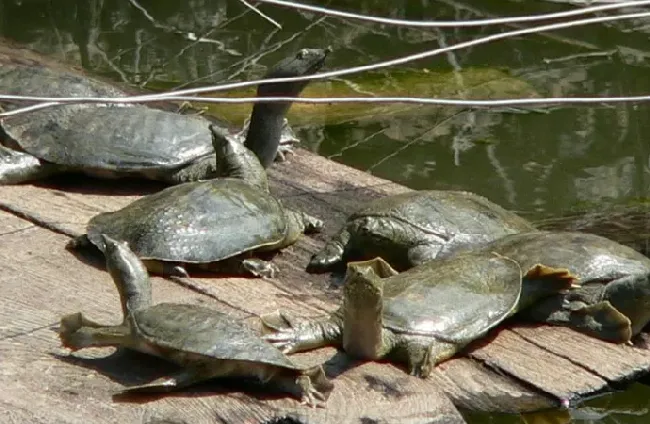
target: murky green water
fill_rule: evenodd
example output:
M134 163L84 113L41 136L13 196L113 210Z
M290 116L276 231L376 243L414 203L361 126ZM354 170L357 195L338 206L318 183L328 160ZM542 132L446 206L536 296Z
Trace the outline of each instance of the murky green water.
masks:
M297 125L305 147L336 160L415 188L463 189L480 193L507 207L518 211L558 213L576 204L650 195L650 154L648 105L619 104L614 106L564 107L538 112L402 106L294 106L291 120ZM265 5L262 9L284 26L280 31L235 0L144 0L134 4L126 0L0 0L0 34L115 79L153 89L180 87L259 77L265 67L298 48L330 45L335 49L328 63L331 69L366 64L472 39L482 35L516 29L515 25L468 29L427 29L397 28L316 16ZM491 98L531 96L615 96L650 94L649 55L650 20L635 20L588 26L544 34L523 36L454 52L407 65L326 83L313 84L307 95L347 95L358 94ZM484 17L543 13L568 9L561 2L508 0L468 0L372 1L355 1L355 9L380 15L413 19L476 19ZM570 415L534 417L467 415L471 423L602 423L646 423L650 418L650 388L638 385L625 392L595 400ZM240 121L247 108L230 107L220 111L233 120ZM349 2L332 0L330 7L348 8Z

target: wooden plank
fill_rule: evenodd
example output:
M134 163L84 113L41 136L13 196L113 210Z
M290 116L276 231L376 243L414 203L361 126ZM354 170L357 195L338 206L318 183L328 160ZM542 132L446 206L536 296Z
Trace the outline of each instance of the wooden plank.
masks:
M394 417L401 411L413 412L416 421L437 408L445 408L439 389L443 389L456 405L475 410L516 412L532 411L559 405L562 400L575 400L611 388L612 381L634 374L648 365L645 351L634 350L636 356L631 357L628 350L610 356L606 365L598 361L590 362L573 344L583 336L573 334L570 342L560 343L567 333L552 328L540 327L544 329L515 329L499 332L489 344L474 344L465 358L454 359L439 366L431 379L424 381L406 377L402 370L383 364L367 364L338 372L328 367L335 377L336 389L326 411L309 411L310 419L338 419L349 415L361 419L381 410L379 417ZM303 272L308 259L340 225L347 214L356 209L359 204L386 194L402 192L405 188L300 150L288 163L277 164L271 169L272 189L288 206L301 209L326 221L324 234L302 238L296 245L286 249L274 258L280 269L279 279L255 279L193 278L185 282L185 289L169 282L161 283L162 292L178 290L192 294L190 301L200 301L255 323L257 315L280 308L304 316L322 315L335 309L340 301L340 284L325 275L311 275ZM159 189L160 185L140 182L102 181L76 176L69 178L56 178L52 183L0 187L0 208L26 217L42 226L67 234L81 234L88 219L100 211L116 210L142 195ZM15 334L50 324L60 313L89 308L103 319L120 312L112 284L99 269L92 279L92 291L98 297L76 292L33 294L43 306L28 298L9 312L22 322L22 331L1 326L4 335L8 330ZM44 232L19 219L13 226L0 231L0 244L12 239L14 244L11 250L34 249L34 243L43 243L46 248L37 262L33 256L23 256L21 276L40 281L58 273L71 281L85 278L85 269L90 267L62 249L67 238L51 233L51 242L35 241L18 243L15 234L25 237ZM257 398L249 404L251 398L242 393L220 392L219 396L227 396L229 409L207 404L226 421L235 413L254 422L258 418L304 411L295 407L289 399L274 401ZM387 401L368 387L379 387L368 383L367 375L374 375L374 381L390 381L397 391L411 393L403 399ZM309 362L333 360L334 349L324 349L298 357ZM610 348L609 344L589 338L589 351ZM73 277L62 270L49 269L60 263L78 273ZM109 384L104 377L102 389L106 396L117 388ZM424 392L432 405L427 409L418 402ZM65 311L48 312L56 302L66 305ZM68 381L78 371L66 369ZM385 405L383 409L367 406L374 403ZM11 296L18 298L20 291L16 287ZM346 415L337 415L340 406Z
M384 420L393 422L433 422L437 419L452 423L464 422L448 398L427 381L410 377L398 368L375 363L353 364L333 349L323 349L316 353L296 356L300 363L313 364L327 360L327 373L336 376L335 389L326 408L313 410L299 405L292 397L269 393L260 387L250 390L242 384L206 383L197 391L188 390L180 394L157 397L143 403L116 402L111 396L124 385L140 383L158 377L172 367L156 358L111 348L82 350L72 355L61 347L56 333L52 330L63 314L81 311L96 320L117 323L121 312L117 293L107 273L99 266L82 262L62 248L69 238L32 225L28 222L0 211L0 261L3 265L0 284L3 288L3 301L0 307L0 355L3 359L0 375L0 414L8 413L19 422L75 423L154 422L161 419L192 423L213 423L216 417L224 422L266 422L274 418L292 416L303 422L320 423ZM266 293L279 300L274 306L284 307L285 298L277 287L264 280L246 279L211 279L210 284L217 289L236 293L225 302L217 302L162 278L154 278L154 302L177 301L187 303L200 303L242 318L253 317L263 310L265 302L250 302L251 293ZM250 287L240 283L255 283L260 286L248 294L248 301L243 295ZM317 304L311 311L323 311Z
M610 383L619 383L646 373L650 365L650 350L623 344L603 343L595 339L567 328L545 326L531 327L523 326L512 327L512 331L528 341L538 345L558 356L565 358L572 362L577 364Z
M543 348L524 339L508 329L499 329L488 337L479 341L467 350L469 357L477 359L489 366L503 371L538 389L555 397L563 404L568 406L585 395L602 391L607 387L607 382L598 376L586 370L578 364L554 354Z

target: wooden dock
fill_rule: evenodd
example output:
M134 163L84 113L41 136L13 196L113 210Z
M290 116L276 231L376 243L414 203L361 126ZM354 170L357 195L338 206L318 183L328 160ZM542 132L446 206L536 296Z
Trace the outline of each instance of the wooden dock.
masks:
M454 406L476 410L515 412L532 411L575 403L588 396L618 388L621 383L645 373L650 367L650 350L601 342L562 328L516 326L498 331L468 349L466 355L439 365L431 378L424 380L409 376L400 368L387 364L353 362L331 347L295 356L306 365L327 360L326 370L336 386L325 409L303 408L294 398L270 393L259 387L215 381L181 393L129 401L115 399L111 396L125 385L140 383L159 376L171 368L165 362L140 354L107 348L82 350L72 355L61 347L54 329L63 314L82 311L93 319L117 323L120 312L118 295L100 257L77 257L63 248L71 235L82 233L88 219L100 212L118 209L141 195L159 189L159 185L138 181L110 182L77 177L56 180L50 185L0 186L0 284L3 300L0 305L0 417L10 417L7 422L53 423L264 423L288 416L299 422L330 423L389 422L464 423ZM255 323L257 315L281 308L303 316L320 315L336 309L340 296L340 286L326 275L310 275L303 271L308 259L340 225L346 215L363 201L408 189L327 160L301 150L286 163L276 164L271 171L272 189L286 203L326 220L325 233L314 237L306 237L274 258L282 274L276 279L194 277L183 284L158 278L154 281L154 300L200 303Z

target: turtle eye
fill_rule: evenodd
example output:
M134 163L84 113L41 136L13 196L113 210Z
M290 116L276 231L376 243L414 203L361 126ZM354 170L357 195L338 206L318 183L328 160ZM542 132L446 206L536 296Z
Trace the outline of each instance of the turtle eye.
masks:
M304 59L308 56L309 52L309 50L305 48L306 49L302 49L298 52L297 57L299 60L303 60Z

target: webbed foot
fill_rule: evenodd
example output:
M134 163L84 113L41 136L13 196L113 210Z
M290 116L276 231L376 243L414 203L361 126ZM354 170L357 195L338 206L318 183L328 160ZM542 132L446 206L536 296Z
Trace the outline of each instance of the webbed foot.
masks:
M300 143L300 140L296 136L294 132L290 126L287 119L284 117L282 131L280 139L280 143L277 151L275 161L279 162L283 162L287 160L287 155L295 155L294 148L296 144Z
M299 351L298 347L301 343L300 336L300 321L283 311L278 310L272 313L261 315L260 317L265 333L261 337L266 341L272 344L281 351L286 354L297 352Z
M308 370L306 370L304 375L299 376L295 381L295 383L300 393L301 404L314 408L315 407L323 407L334 387L333 383L328 380L321 365Z

